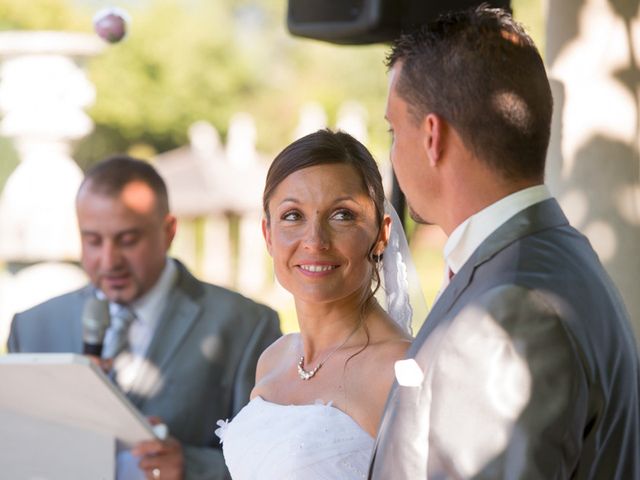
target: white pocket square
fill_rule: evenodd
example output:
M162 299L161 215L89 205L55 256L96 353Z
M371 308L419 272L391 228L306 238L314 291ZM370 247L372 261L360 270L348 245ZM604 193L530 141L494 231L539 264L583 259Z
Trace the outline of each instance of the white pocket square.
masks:
M405 359L396 361L394 367L396 379L400 386L411 387L417 387L422 384L424 377L424 372L414 359Z

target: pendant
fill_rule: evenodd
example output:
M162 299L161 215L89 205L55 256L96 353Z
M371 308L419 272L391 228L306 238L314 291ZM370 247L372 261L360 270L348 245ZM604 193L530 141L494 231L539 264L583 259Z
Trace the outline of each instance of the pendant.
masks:
M308 380L315 376L315 375L322 365L320 362L315 368L310 371L308 371L303 368L304 360L304 356L301 356L299 361L297 365L298 374L301 380Z

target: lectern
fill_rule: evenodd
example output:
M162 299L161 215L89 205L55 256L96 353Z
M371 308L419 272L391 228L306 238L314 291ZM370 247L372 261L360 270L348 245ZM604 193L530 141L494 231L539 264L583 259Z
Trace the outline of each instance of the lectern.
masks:
M146 419L117 388L99 368L84 356L72 354L10 354L0 357L0 477L15 480L113 480L115 476L115 457L119 450L129 448L140 441L155 438L152 427Z

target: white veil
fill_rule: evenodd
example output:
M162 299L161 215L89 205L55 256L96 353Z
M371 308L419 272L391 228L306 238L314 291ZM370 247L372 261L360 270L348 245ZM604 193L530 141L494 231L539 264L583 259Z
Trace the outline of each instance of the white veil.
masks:
M406 236L397 213L391 204L385 199L385 213L392 217L391 230L388 244L384 251L381 279L382 283L381 288L387 313L408 333L412 335L412 324L422 324L427 313L427 306L420 285L418 274L409 249Z

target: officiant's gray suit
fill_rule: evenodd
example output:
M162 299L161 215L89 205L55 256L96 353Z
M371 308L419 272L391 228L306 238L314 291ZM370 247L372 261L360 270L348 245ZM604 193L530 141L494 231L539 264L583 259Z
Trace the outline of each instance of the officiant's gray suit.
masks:
M263 350L281 335L277 314L267 307L256 303L234 292L197 280L178 262L178 278L169 295L166 308L160 320L147 352L145 364L138 373L127 395L144 414L159 416L168 425L170 433L183 444L187 479L220 479L228 476L218 441L214 433L217 420L231 418L247 403L254 384L257 359ZM50 300L14 317L7 348L12 352L68 352L83 353L81 318L84 302L91 293L91 286Z
M436 302L403 362L397 366L399 381L393 386L381 424L369 478L394 480L441 479L579 479L620 480L640 479L640 372L636 344L623 303L587 239L570 226L555 199L548 199L521 211L500 227L477 248Z

